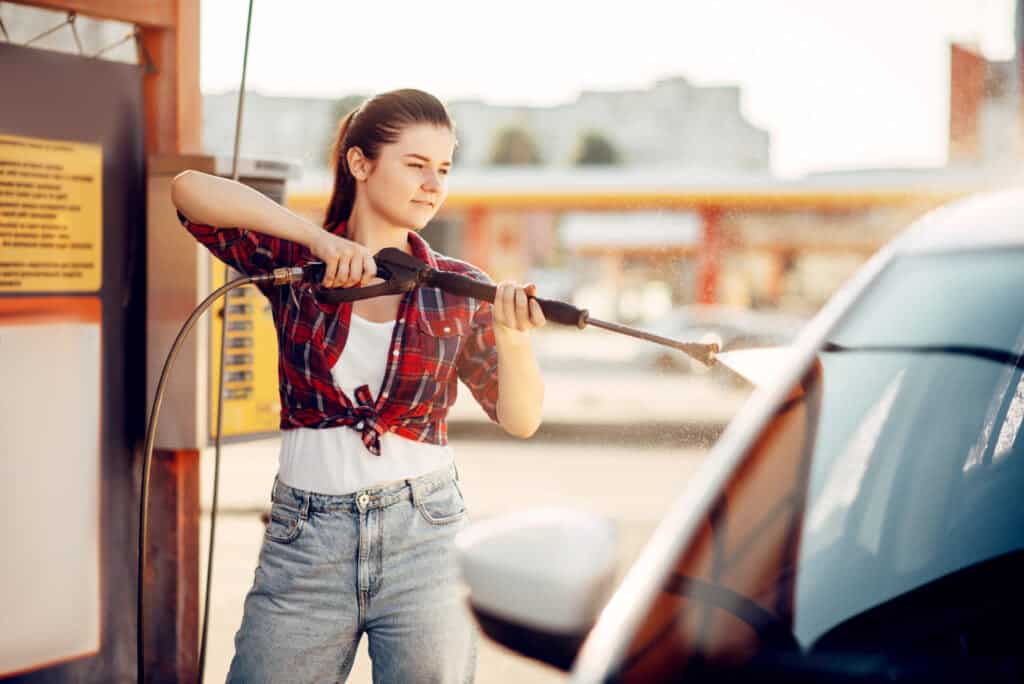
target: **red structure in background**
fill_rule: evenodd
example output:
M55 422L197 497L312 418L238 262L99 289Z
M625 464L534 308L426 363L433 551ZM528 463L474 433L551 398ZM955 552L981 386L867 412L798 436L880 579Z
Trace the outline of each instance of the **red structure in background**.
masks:
M700 246L696 293L696 301L700 304L714 304L717 300L717 289L720 270L721 248L721 210L717 208L706 208L701 213L703 224L703 238Z
M986 97L985 86L988 63L982 56L960 45L952 44L950 48L950 92L949 163L976 163L981 161L980 132L980 117L982 105Z

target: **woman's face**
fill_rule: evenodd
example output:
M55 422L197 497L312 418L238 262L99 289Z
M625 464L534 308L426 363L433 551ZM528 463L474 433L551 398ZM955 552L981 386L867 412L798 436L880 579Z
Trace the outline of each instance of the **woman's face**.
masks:
M372 211L396 227L418 230L423 228L434 216L447 196L447 183L456 139L450 129L429 124L415 124L403 128L397 142L381 146L378 159L370 163L370 171L359 189Z

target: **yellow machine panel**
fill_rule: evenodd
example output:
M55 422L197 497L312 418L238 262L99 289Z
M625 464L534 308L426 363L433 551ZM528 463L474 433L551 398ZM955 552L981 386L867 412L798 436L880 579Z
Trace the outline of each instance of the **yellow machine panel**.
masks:
M255 286L249 285L230 292L211 308L210 343L210 429L211 440L216 430L216 402L219 383L221 329L223 324L225 300L228 306L227 321L222 437L250 436L277 431L279 424L280 401L278 389L277 342L269 301ZM211 290L219 287L225 282L223 265L211 258ZM230 277L234 278L240 275L232 271Z

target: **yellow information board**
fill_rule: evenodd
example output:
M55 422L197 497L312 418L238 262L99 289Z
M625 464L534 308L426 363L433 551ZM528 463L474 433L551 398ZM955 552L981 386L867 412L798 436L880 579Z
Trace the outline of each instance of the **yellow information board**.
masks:
M269 301L254 285L248 285L231 291L211 308L210 345L210 434L212 440L216 427L216 395L219 383L220 363L220 344L225 298L228 308L226 342L222 437L248 436L278 431L280 418L280 402L277 363L278 355L276 332ZM211 290L223 284L224 265L211 259ZM231 278L239 277L238 273L232 272Z
M102 271L102 148L97 145L0 134L0 292L94 292L100 290Z

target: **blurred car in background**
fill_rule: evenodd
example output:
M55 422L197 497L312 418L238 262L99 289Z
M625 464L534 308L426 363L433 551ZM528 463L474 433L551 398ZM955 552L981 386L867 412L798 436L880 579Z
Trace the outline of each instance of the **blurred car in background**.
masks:
M798 335L778 372L757 388L680 495L618 587L613 590L615 543L608 522L582 513L535 512L484 521L462 533L457 544L472 608L486 634L509 647L567 671L575 683L708 681L777 682L1020 682L1024 677L1019 621L1024 609L1024 310L1024 190L972 198L930 213L871 259Z
M760 347L775 347L787 345L793 340L808 319L776 311L755 310L716 305L692 305L676 308L656 323L645 328L648 332L684 342L717 343L723 352ZM640 366L677 372L705 372L707 367L680 352L666 347L646 343L637 346L634 362Z

